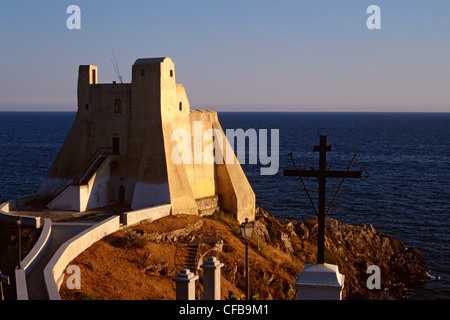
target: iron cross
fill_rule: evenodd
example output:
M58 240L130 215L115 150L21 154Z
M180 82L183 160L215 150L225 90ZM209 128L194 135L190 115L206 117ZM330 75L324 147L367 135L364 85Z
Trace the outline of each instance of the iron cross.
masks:
M327 146L326 141L326 135L320 135L320 146L314 146L313 152L319 152L319 170L312 169L310 170L284 170L284 176L296 176L301 178L304 177L317 177L319 182L318 199L318 212L316 212L318 219L318 251L317 264L324 264L324 246L325 224L325 218L331 207L339 191L340 186L329 209L325 213L325 204L326 178L342 178L341 187L345 178L361 178L361 171L349 171L351 166L352 165L356 155L354 157L347 171L332 171L327 169L326 157L326 153L331 150L331 146ZM306 186L303 184L306 190ZM312 204L313 204L312 200L310 199ZM315 211L314 204L313 207Z

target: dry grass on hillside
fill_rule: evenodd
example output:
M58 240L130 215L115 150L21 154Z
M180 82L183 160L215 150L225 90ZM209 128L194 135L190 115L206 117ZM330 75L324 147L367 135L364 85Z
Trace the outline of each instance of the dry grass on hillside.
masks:
M203 225L195 233L220 232L223 238L223 249L219 251L212 249L205 255L205 259L213 254L223 263L221 288L223 299L228 299L231 295L235 297L243 297L245 288L245 244L239 237L239 225L230 217L222 213L211 218L206 218L190 215L169 216L150 223L143 223L135 226L131 230L122 230L114 233L95 243L81 254L68 265L79 265L81 272L81 289L69 290L66 285L68 275L66 275L60 290L62 299L158 300L167 299L175 299L175 282L171 280L184 266L177 264L177 242L152 243L148 241L135 241L146 234L154 232L165 232L182 228L199 220L203 220ZM267 225L271 238L271 242L259 241L255 235L250 243L250 287L252 297L262 299L290 299L295 296L294 283L296 275L302 270L308 252L317 250L299 239L292 241L295 251L289 254L281 248L278 231L282 227L273 223ZM199 288L198 292L202 293L202 275L200 270ZM295 256L301 253L301 257Z

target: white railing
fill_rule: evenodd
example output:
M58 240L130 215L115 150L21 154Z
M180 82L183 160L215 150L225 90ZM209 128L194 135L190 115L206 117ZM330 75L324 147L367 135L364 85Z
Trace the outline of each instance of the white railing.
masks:
M40 235L37 242L32 249L28 254L22 261L22 269L17 268L15 269L16 287L17 300L28 300L28 290L27 285L26 278L34 267L40 260L44 254L49 244L52 226L52 220L46 217L43 221L43 227Z

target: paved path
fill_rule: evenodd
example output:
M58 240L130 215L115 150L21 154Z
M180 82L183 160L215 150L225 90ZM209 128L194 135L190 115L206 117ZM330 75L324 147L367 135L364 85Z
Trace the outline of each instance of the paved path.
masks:
M48 298L44 278L43 271L46 266L57 250L62 244L71 238L87 229L100 221L87 220L72 221L74 220L65 222L64 221L52 222L52 230L48 247L44 255L27 277L27 283L29 300L47 300Z

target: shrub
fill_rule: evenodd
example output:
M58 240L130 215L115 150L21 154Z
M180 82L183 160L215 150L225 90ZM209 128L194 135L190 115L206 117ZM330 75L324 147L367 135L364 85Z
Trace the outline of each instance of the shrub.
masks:
M224 223L231 229L235 236L239 236L240 234L240 225L237 221L234 215L230 212L221 210L217 210L213 215L207 216L207 218L212 218L212 219L220 221Z
M228 244L228 243L224 241L223 244L223 246L222 251L225 252L232 252L234 250L233 247Z
M94 271L98 268L97 267L93 261L91 260L88 262L88 266L90 270Z
M145 246L146 242L144 236L136 232L137 231L130 230L125 233L125 238L127 242L127 245L131 247L141 248Z

